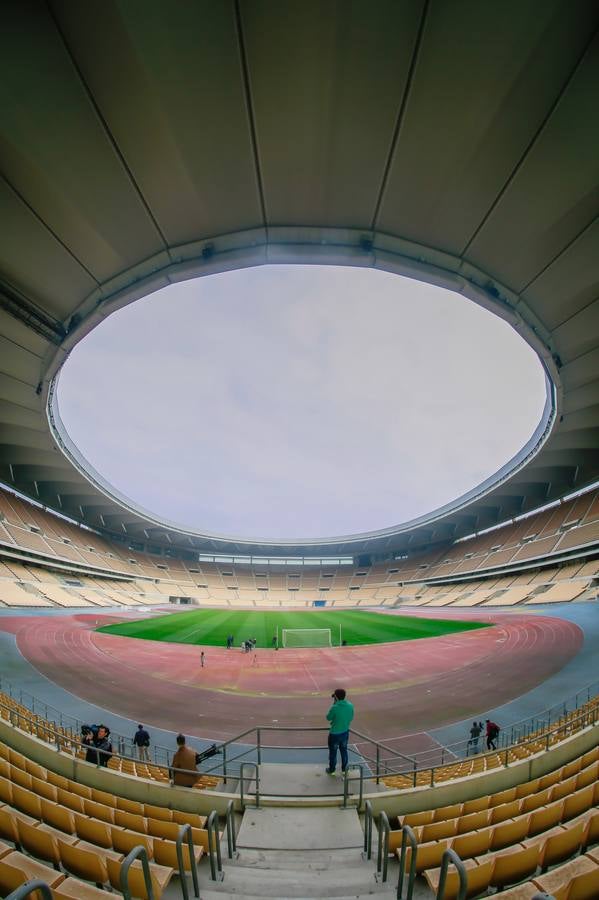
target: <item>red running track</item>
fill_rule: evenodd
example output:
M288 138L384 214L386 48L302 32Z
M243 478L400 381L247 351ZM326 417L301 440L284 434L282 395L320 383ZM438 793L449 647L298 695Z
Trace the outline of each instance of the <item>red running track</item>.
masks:
M405 642L355 647L303 650L257 651L255 655L206 646L206 667L200 669L198 646L154 642L94 632L94 626L126 617L90 615L0 618L0 628L16 634L18 649L43 675L81 698L126 717L159 727L217 740L228 739L257 724L321 726L332 689L344 685L356 704L355 729L411 753L433 744L422 732L478 714L520 696L560 670L581 648L584 635L577 625L555 617L501 613L482 616L496 625L483 630ZM471 619L475 617L470 610L458 617Z

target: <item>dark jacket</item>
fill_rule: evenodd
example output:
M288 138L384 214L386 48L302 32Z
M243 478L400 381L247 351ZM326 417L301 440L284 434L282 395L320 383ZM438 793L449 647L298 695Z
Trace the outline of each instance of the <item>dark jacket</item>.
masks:
M134 736L133 743L137 746L141 746L148 747L150 744L150 738L148 732L144 729L138 729Z
M108 735L101 739L97 735L94 739L94 745L97 751L98 761L101 766L107 766L108 762L112 755L112 744Z

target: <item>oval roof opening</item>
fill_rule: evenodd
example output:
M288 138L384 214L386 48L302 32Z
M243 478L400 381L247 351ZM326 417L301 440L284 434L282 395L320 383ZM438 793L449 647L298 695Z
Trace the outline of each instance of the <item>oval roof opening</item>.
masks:
M233 271L172 285L112 314L75 346L60 373L57 396L61 421L83 464L139 507L196 532L260 539L315 539L366 532L394 526L434 511L480 485L523 450L540 423L546 402L546 375L532 348L502 319L453 292L371 268L278 265Z

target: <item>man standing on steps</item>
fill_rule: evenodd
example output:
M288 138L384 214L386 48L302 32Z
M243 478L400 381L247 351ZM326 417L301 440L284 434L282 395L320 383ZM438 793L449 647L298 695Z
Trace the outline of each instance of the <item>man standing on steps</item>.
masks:
M341 758L342 772L346 771L348 764L348 750L349 728L354 716L354 708L352 703L346 700L346 691L341 688L337 688L332 695L333 703L328 712L326 717L330 724L330 731L328 737L329 765L326 771L330 776L335 773L337 757L337 750L339 750Z

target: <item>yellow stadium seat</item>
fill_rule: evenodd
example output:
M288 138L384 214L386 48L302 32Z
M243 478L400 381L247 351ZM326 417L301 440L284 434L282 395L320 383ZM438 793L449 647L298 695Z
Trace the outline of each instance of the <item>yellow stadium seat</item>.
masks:
M73 811L83 814L85 813L84 804L84 798L74 794L68 790L62 788L58 788L57 795L57 802Z
M443 853L449 846L449 840L443 840L427 844L423 844L418 846L416 857L416 871L419 875L426 870L437 867L441 865ZM409 871L411 857L411 849L408 847L406 858L406 865ZM397 850L395 854L399 857L401 851Z
M539 783L541 779L537 778L531 781L526 782L516 787L516 799L521 799L540 790L540 786Z
M400 826L407 825L413 828L431 823L433 820L434 810L428 810L428 811L413 813L409 813L404 816L400 817Z
M427 842L455 836L457 829L457 819L450 819L452 820L443 821L429 824L422 827L421 838L421 842Z
M178 862L175 842L156 838L153 841L153 847L154 859L157 864L170 867L174 869L178 869ZM183 854L184 868L189 871L191 869L188 845L184 842L183 847ZM199 864L204 852L203 847L194 847L194 857L196 865Z
M116 798L116 807L117 809L137 815L142 816L144 815L144 805L140 802L117 796Z
M60 804L43 799L41 801L41 817L43 821L56 828L68 834L73 834L75 830L73 811Z
M491 844L492 828L484 828L479 830L464 834L455 837L451 844L451 848L463 859L471 858L484 855L489 851Z
M40 798L29 790L22 788L17 785L13 785L12 796L13 794L13 805L20 810L41 821L41 805Z
M514 801L516 798L516 788L514 787L496 793L490 796L490 801L489 806L494 807L499 806Z
M111 825L98 819L93 819L75 812L74 816L75 822L75 830L78 838L106 849L110 849L113 845L112 840Z
M99 886L105 884L108 879L105 857L97 852L97 848L93 851L80 845L71 845L58 839L58 844L61 863L64 869L80 878L94 883Z
M146 817L169 822L173 821L173 811L167 808L156 806L149 804L144 804L142 814Z
M483 811L488 809L490 804L490 799L488 795L464 802L462 811L462 815Z
M484 828L488 825L490 817L490 810L481 810L483 811L462 815L457 822L457 835L462 834L479 829Z
M141 815L128 812L116 809L114 813L114 824L118 825L124 828L141 833L146 833L146 825L147 821L145 817Z
M110 824L114 824L115 816L115 811L114 807L108 806L95 800L89 799L83 800L83 806L85 815L105 822Z
M116 799L114 795L108 792L94 788L91 788L91 800L98 803L111 807L115 807Z
M576 780L576 786L577 790L587 786L592 785L599 779L599 761L597 761L580 771Z
M552 788L546 788L535 793L528 795L521 800L521 813L531 812L546 805L550 802L549 797Z
M31 778L31 790L40 797L55 802L57 801L57 787L44 780L38 778L32 775Z
M590 809L593 805L594 793L594 786L590 785L575 792L564 799L563 806L562 821L567 821L574 818Z
M530 814L529 820L528 835L533 836L548 830L561 822L563 811L563 805L564 801L560 800L535 811Z
M72 877L68 877L53 890L54 900L105 900L110 896L107 892L103 890Z
M151 882L155 900L160 899L173 874L174 869L150 863ZM130 866L128 883L133 897L148 900L148 894L146 890L141 863L137 861ZM113 888L120 890L120 876L121 862L109 859L107 865L110 882Z
M207 817L203 815L183 811L173 810L172 813L172 821L180 824L188 824L194 828L205 828Z
M599 843L599 811L592 813L586 821L584 831L582 846L584 853L588 846Z
M557 865L573 856L581 848L584 832L584 823L581 822L548 837L542 844L539 861L542 871L546 871L549 867Z
M520 810L520 806L523 801L519 800L514 800L501 805L491 808L489 822L494 825L511 819L519 815Z
M13 784L24 788L31 791L32 776L26 772L10 764L10 772L9 777Z
M117 851L125 856L133 849L138 846L143 846L146 850L149 859L153 859L153 838L125 829L120 829L113 826L111 835L113 849Z
M477 897L487 889L493 872L493 861L488 861L478 865L470 860L465 860L464 864L466 868L467 880L466 898ZM450 866L447 875L443 900L456 900L459 888L459 877L454 868ZM440 869L435 869L426 872L426 880L436 896L438 890L440 875Z
M496 854L491 880L489 884L500 889L525 879L534 874L538 866L539 854L539 845L526 848L518 848L508 852Z
M433 822L437 822L455 818L461 815L463 804L461 803L458 803L435 809L433 813Z
M0 860L0 894L4 897L27 881L39 878L53 888L60 884L64 879L64 875L56 870L17 851L13 851L3 856Z
M528 834L528 822L527 817L521 817L518 819L504 822L492 828L491 846L491 850L499 850L512 845L518 843L526 838Z
M70 780L68 784L68 790L72 793L77 795L85 799L91 799L92 795L92 790L89 786L83 785L77 782Z
M555 896L558 892L569 900L569 892L571 883L580 876L590 873L594 874L598 872L599 868L588 856L583 855L548 872L548 873L535 877L534 881L538 889Z

